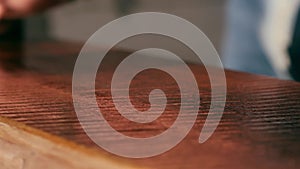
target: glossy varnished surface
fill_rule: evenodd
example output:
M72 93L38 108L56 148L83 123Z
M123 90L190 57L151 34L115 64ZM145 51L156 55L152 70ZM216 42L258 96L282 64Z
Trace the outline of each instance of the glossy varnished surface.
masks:
M196 123L187 137L177 146L171 150L159 156L146 159L128 159L118 158L140 166L151 168L165 168L169 169L182 168L274 168L300 168L300 84L295 82L277 80L272 78L229 71L226 71L227 82L228 86L227 101L223 118L216 132L205 144L198 144L198 138L210 105L210 85L204 69L200 66L190 65L198 81L201 99L201 105ZM99 151L110 156L115 156L104 151L93 143L85 134L78 121L72 103L71 87L72 70L81 45L55 42L40 42L25 45L9 44L0 44L0 51L1 64L0 73L0 115L17 121L32 127ZM126 135L137 137L146 137L158 134L166 130L176 119L180 100L178 89L172 78L165 74L152 70L144 77L142 73L132 82L131 99L136 108L142 110L149 106L148 93L152 88L159 88L166 92L169 105L162 117L149 124L141 125L135 124L121 117L114 108L110 93L110 80L115 65L128 53L116 50L109 54L106 66L99 73L97 81L101 81L96 87L97 100L104 115L114 128ZM156 83L159 77L161 83ZM180 66L175 68L180 70ZM110 136L106 133L106 137Z

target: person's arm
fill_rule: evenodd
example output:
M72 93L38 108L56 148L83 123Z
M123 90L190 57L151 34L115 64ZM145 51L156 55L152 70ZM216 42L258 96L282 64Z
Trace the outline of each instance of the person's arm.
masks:
M22 18L31 15L35 13L40 12L46 9L54 6L58 4L66 2L71 0L0 0L0 18L3 19L9 19Z

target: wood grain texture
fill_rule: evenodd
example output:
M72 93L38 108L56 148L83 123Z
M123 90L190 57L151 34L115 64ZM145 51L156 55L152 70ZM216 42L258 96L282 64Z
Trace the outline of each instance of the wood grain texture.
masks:
M128 159L115 156L101 149L90 140L82 129L75 114L72 102L71 87L71 79L73 67L81 45L76 44L53 42L39 42L21 46L17 44L0 44L0 117L18 122L15 123L2 119L1 123L6 124L14 129L0 127L0 145L5 145L7 141L18 139L15 134L4 133L19 130L45 141L43 144L61 147L61 151L54 155L53 159L61 159L60 153L71 154L75 151L85 158L69 158L69 163L88 163L90 158L103 159L100 163L110 161L108 166L119 165L140 168L174 169L189 168L193 169L204 168L232 169L245 168L264 168L287 169L300 168L300 84L295 82L277 80L272 78L230 71L226 71L228 87L227 101L222 121L213 136L203 144L198 144L198 138L210 105L210 86L205 70L202 66L189 64L197 78L201 99L201 105L195 125L187 137L178 146L163 154L155 157L144 159ZM121 117L118 113L113 104L110 93L110 80L115 66L129 53L119 50L114 50L108 54L105 66L98 73L96 89L97 100L105 117L114 128L126 135L134 137L147 137L158 134L166 130L176 119L180 102L178 88L171 77L158 71L149 71L136 77L132 83L131 92L131 99L136 108L142 110L149 107L148 92L155 88L159 88L165 91L168 98L168 105L164 114L154 122L144 125L135 124ZM30 144L27 150L39 153L40 149L32 148ZM25 125L29 130L19 127L19 124ZM46 160L42 162L47 164L54 163ZM79 165L74 168L86 168ZM61 162L61 167L68 163ZM110 137L108 132L105 137ZM20 146L17 141L15 146ZM87 156L83 152L88 151ZM123 144L116 141L116 144ZM180 70L180 66L175 68ZM157 79L161 80L157 84ZM91 121L91 125L96 122Z

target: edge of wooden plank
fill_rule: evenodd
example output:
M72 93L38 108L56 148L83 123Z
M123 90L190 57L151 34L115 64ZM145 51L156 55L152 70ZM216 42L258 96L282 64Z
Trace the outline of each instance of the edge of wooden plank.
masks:
M94 149L83 146L47 133L12 120L6 118L0 117L0 166L4 167L4 169L31 169L36 168L51 169L55 168L72 169L121 169L139 169L142 167L135 167L127 161L118 158L113 156L106 155Z

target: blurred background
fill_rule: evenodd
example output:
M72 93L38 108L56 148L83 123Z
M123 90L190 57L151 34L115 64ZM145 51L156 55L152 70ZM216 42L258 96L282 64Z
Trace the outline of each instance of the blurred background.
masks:
M62 40L79 41L85 41L97 30L102 26L113 20L130 13L143 12L164 12L177 15L188 20L197 26L203 31L204 31L218 49L220 50L223 28L225 1L223 0L188 0L184 1L174 0L163 0L158 2L146 0L77 0L52 9L40 15L28 18L26 21L26 38L32 40L37 40L41 38L49 37Z
M128 14L139 12L163 12L173 14L188 20L201 29L213 43L220 55L224 65L228 69L241 71L271 76L278 78L300 80L298 64L299 60L298 44L297 37L297 18L299 3L300 0L291 0L287 1L279 0L189 0L182 1L178 0L163 0L159 1L139 0L73 0L32 16L22 19L21 23L15 22L16 27L21 27L24 41L38 41L46 39L54 39L63 41L78 42L83 43L98 29L109 22L115 19ZM140 38L128 44L122 43L120 47L127 49L131 49L143 44ZM171 43L167 44L163 41L158 41L153 37L152 42L157 44L162 43L176 53L176 49L180 54L180 49ZM150 37L147 41L151 41Z

